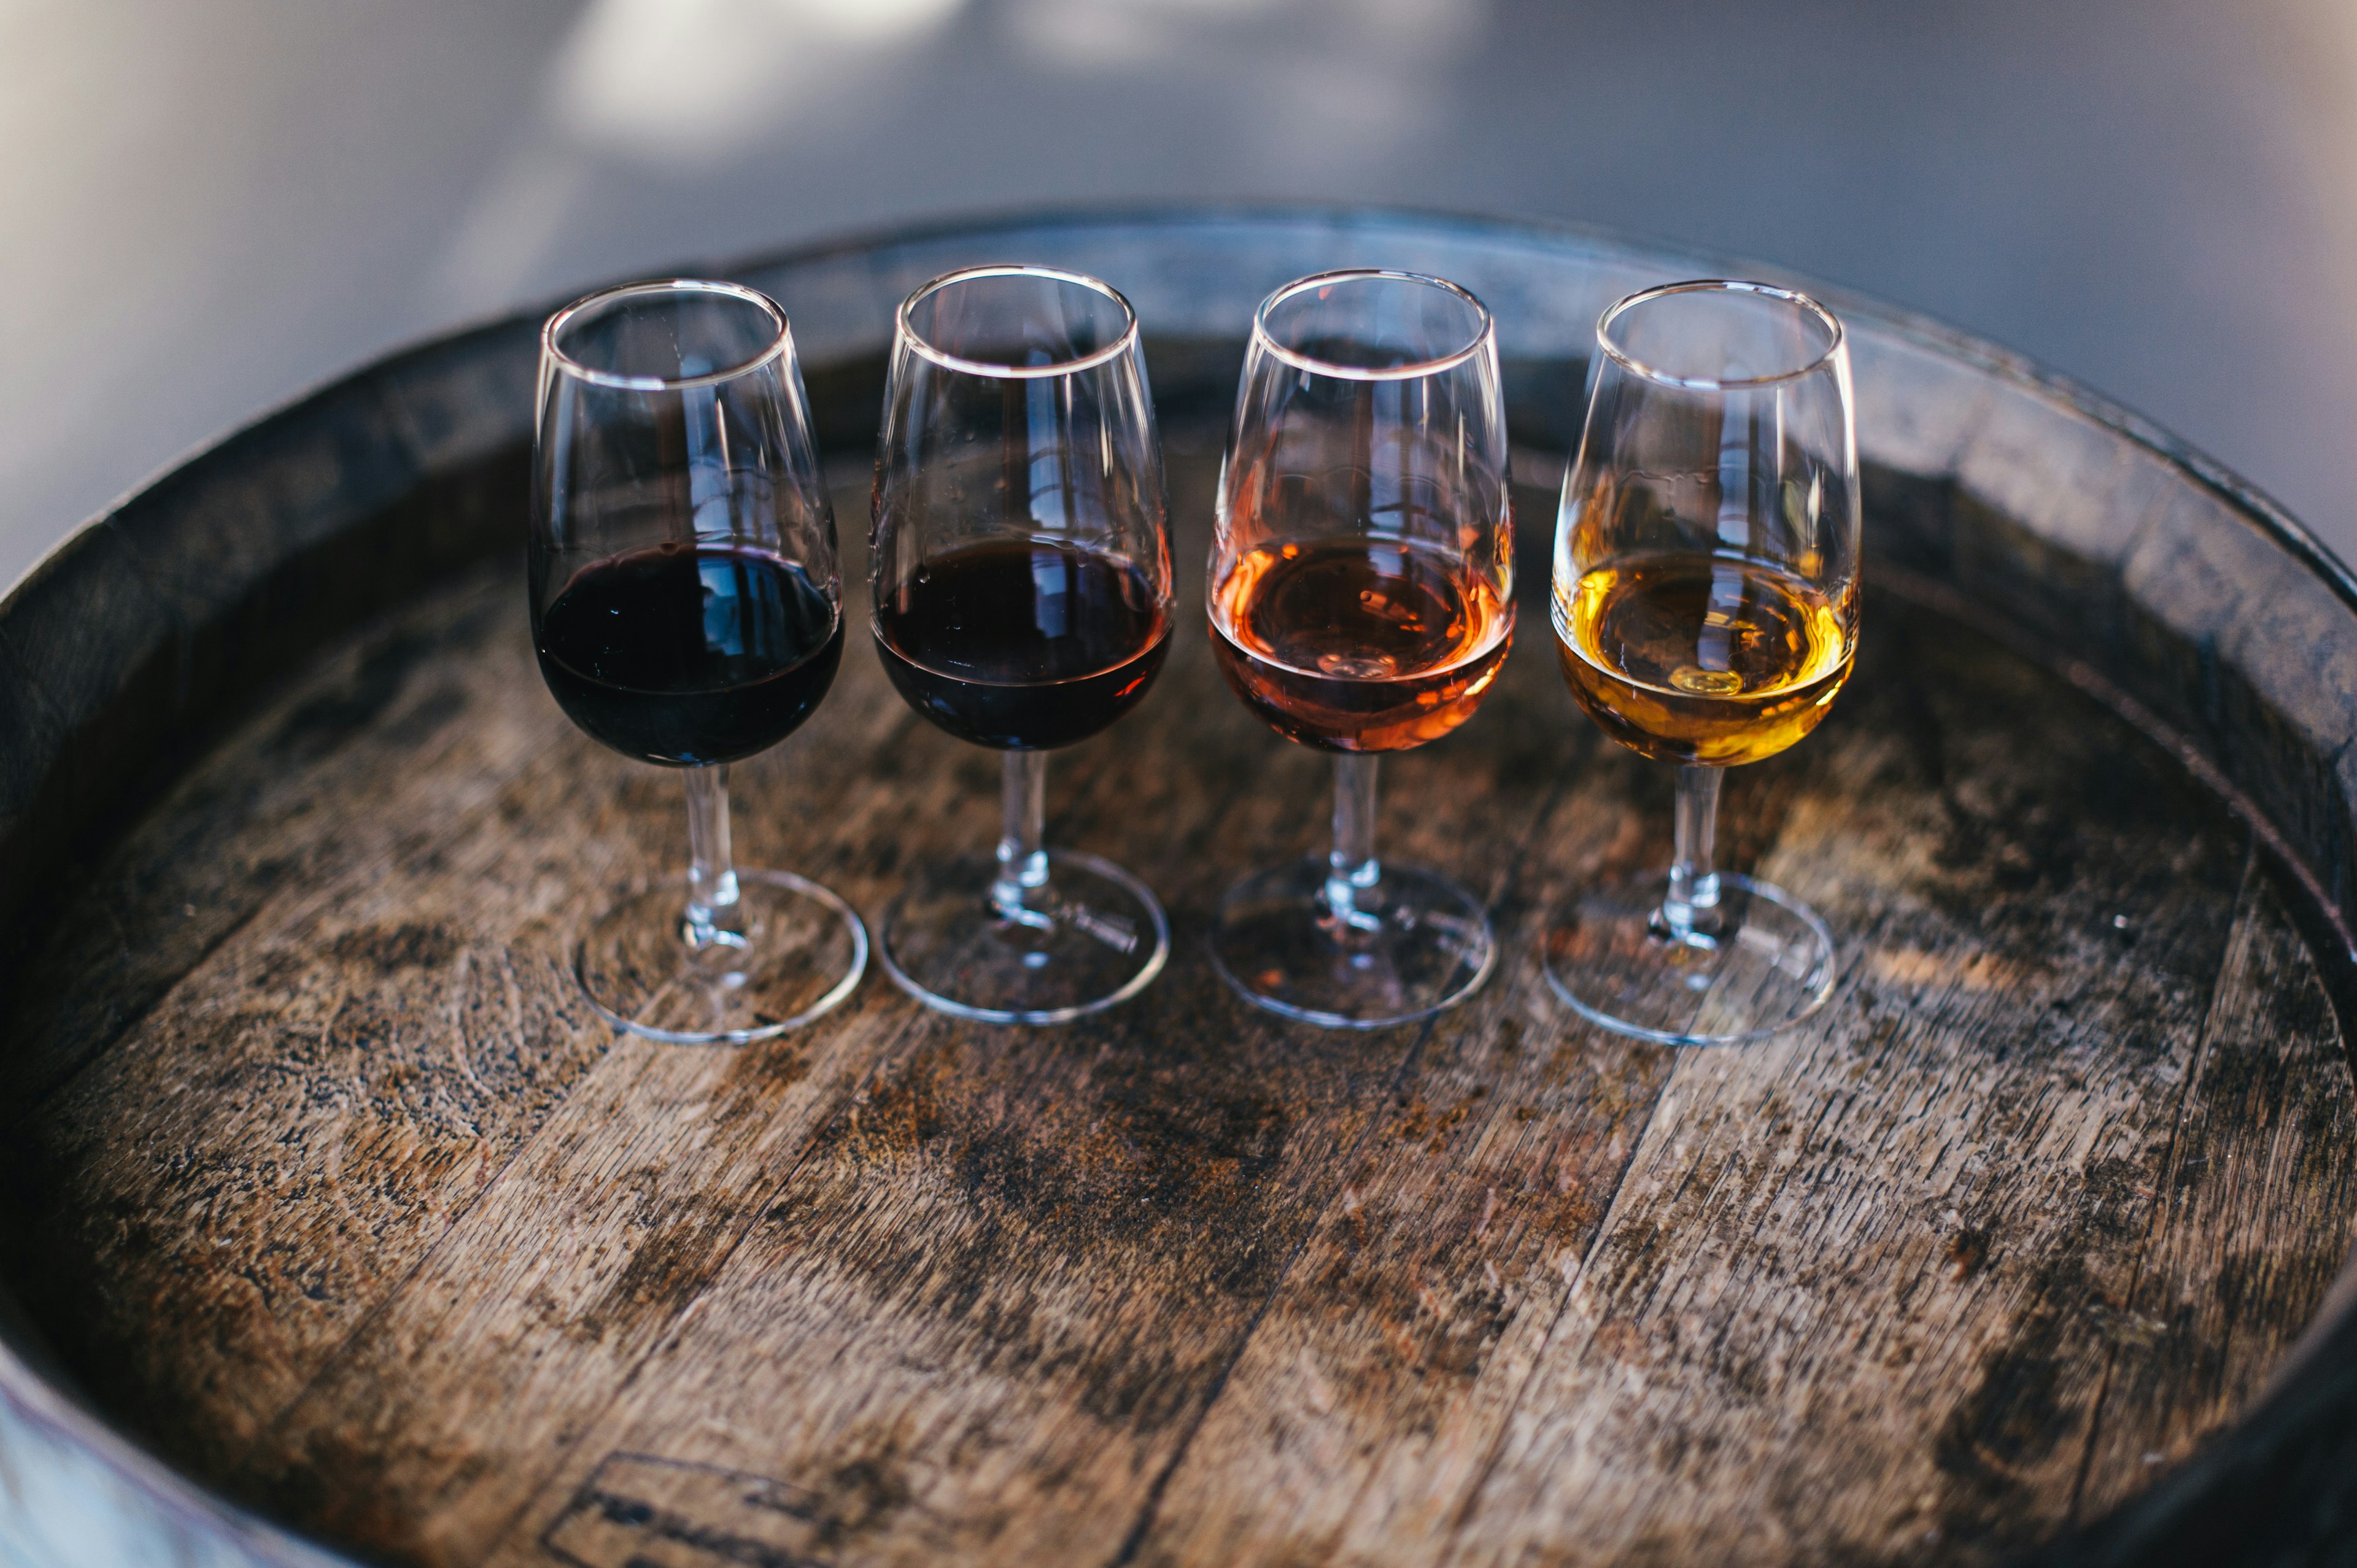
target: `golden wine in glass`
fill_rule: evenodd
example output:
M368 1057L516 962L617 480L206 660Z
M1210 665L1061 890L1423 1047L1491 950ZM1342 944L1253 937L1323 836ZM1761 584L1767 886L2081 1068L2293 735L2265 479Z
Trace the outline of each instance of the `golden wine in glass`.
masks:
M1823 720L1852 669L1857 635L1860 515L1847 354L1839 320L1805 295L1760 284L1708 280L1643 291L1604 313L1579 454L1566 478L1554 558L1552 621L1559 662L1574 698L1608 736L1642 756L1679 765L1673 865L1623 884L1588 889L1555 912L1544 933L1548 977L1556 993L1588 1019L1620 1032L1673 1044L1729 1043L1759 1037L1808 1017L1830 996L1835 971L1832 936L1819 916L1781 887L1715 868L1713 844L1722 769L1776 755L1806 736Z
M1585 572L1573 585L1556 628L1556 650L1566 682L1584 710L1615 740L1649 758L1718 768L1760 760L1787 748L1815 728L1847 677L1854 650L1855 590L1831 594L1795 574L1760 564L1690 552L1636 559Z

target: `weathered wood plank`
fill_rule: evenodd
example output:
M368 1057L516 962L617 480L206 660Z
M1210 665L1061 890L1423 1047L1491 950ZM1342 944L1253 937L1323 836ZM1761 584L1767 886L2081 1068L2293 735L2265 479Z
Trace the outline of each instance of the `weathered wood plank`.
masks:
M47 1096L85 1062L109 1047L207 954L281 894L303 895L365 863L389 861L407 821L451 821L482 810L506 781L563 736L564 720L527 682L537 678L528 652L511 638L508 574L497 572L341 647L242 729L241 738L196 768L97 865L83 868L90 896L65 900L42 961L12 1003L15 1047L0 1058L0 1099L7 1123L20 1126L47 1111ZM328 800L350 815L319 809Z
M485 1526L528 1497L544 1444L559 1452L697 1299L770 1200L815 1118L844 1090L844 1065L906 1021L867 1006L818 1054L800 1041L721 1054L623 1040L571 1096L495 1185L237 1464L238 1488L336 1537L424 1562L466 1562L479 1555Z
M17 1186L26 1211L59 1231L32 1243L67 1266L32 1275L33 1305L100 1389L136 1412L139 1427L198 1472L256 1495L240 1452L317 1377L335 1349L414 1268L606 1048L610 1037L573 995L568 952L572 922L623 879L671 874L683 823L675 779L608 757L571 729L541 687L510 573L500 571L400 622L255 719L108 867L124 897L91 901L90 923L143 917L163 929L162 943L117 942L95 954L102 977L133 986L196 961L169 998L116 1041L99 989L61 993L52 1037L79 1031L106 1055L40 1111ZM208 863L231 873L197 917L172 908L167 897ZM768 762L862 754L819 727ZM892 710L873 703L837 711L835 725L870 727ZM811 784L829 799L846 793L823 769ZM770 833L756 822L739 840L759 854Z
M1367 1144L1396 1124L1396 1077L1419 1032L1351 1037L1283 1025L1242 1006L1191 953L1142 1005L1053 1031L976 1031L933 1019L906 1036L876 1081L834 1120L694 1314L554 1477L494 1560L529 1562L543 1537L586 1552L579 1487L599 1476L642 1501L716 1528L707 1480L716 1470L760 1476L805 1501L805 1519L764 1540L781 1552L813 1541L868 1557L1018 1563L1111 1558L1219 1388L1302 1241ZM1259 729L1224 694L1200 632L1189 627L1142 720L1167 738L1155 749L1101 744L1060 759L1059 835L1115 851L1169 897L1183 931L1241 865L1312 849L1322 842L1327 768ZM1444 745L1401 765L1394 785L1416 804L1386 819L1390 849L1487 880L1503 875L1555 782L1546 768L1501 777L1479 749ZM622 1563L648 1542L609 1531L595 1561ZM925 768L950 772L947 741L911 738ZM1202 489L1201 464L1178 485Z
M1106 1561L1114 1557L1152 1478L1183 1443L1297 1243L1308 1217L1291 1199L1320 1191L1381 1113L1388 1073L1405 1042L1288 1048L1274 1026L1235 1024L1230 1001L1197 980L1161 1000L1160 1017L1204 1026L1200 1048L1176 1047L1138 1019L1083 1026L1051 1036L956 1040L932 1026L831 1128L695 1316L576 1453L495 1560L528 1563L589 1469L621 1453L719 1465L780 1480L813 1499L812 1541L878 1559L977 1562Z
M2224 972L2203 1027L2198 1066L2160 1178L2153 1241L2128 1297L2088 1304L2115 1347L2101 1420L2093 1434L2077 1511L2092 1519L2149 1485L2156 1466L2179 1462L2250 1403L2313 1316L2351 1251L2357 1169L2357 1122L2340 1032L2328 998L2261 861L2248 874Z
M1141 1563L1413 1561L1446 1537L1539 1352L1567 1283L1590 1246L1672 1065L1671 1050L1566 1027L1529 942L1530 916L1549 889L1632 853L1663 848L1627 809L1628 773L1598 768L1578 775L1550 810L1498 915L1513 945L1499 983L1437 1026L1275 1300L1157 1506L1135 1559ZM1546 712L1544 688L1500 714L1525 733L1571 732L1576 714Z
M336 1533L433 1561L468 1551L469 1533L527 1497L537 1474L503 1420L521 1417L533 1437L592 1417L725 1260L819 1121L909 1018L877 988L813 1029L758 1050L699 1050L621 1040L575 1088L466 1217L303 1382L233 1463L235 1489ZM495 814L435 844L440 873L476 893L469 915L565 988L572 929L624 883L676 876L685 825L676 778L611 757L573 734L553 748L560 762L518 779ZM745 864L786 864L819 875L866 905L899 849L943 832L973 781L947 768L888 791L869 789L915 726L870 660L848 667L831 703L791 741L736 772L739 854ZM537 882L556 918L512 903L518 887ZM507 635L523 636L519 605Z
M56 1047L49 1063L88 1062L44 1100L25 1078L10 1165L19 1243L51 1263L23 1277L29 1305L99 1393L137 1412L139 1428L206 1473L274 1412L499 1166L607 1043L554 964L490 939L468 918L478 865L442 858L452 827L502 835L501 789L563 739L563 724L531 700L529 651L512 647L513 593L502 575L462 587L382 636L372 634L247 725L245 738L198 769L92 878L100 890L70 916L50 961L62 983L27 1010ZM511 918L545 918L565 895L547 878L499 888Z
M1803 773L1763 873L1807 896L1846 932L1851 956L1843 993L1822 1019L1765 1045L1682 1054L1594 1250L1581 1266L1486 1475L1464 1501L1449 1562L1983 1561L2063 1521L2109 1348L2087 1303L2127 1286L2192 1047L2221 961L2247 837L2090 704L2057 697L1979 639L1886 612L1875 618L1879 649Z

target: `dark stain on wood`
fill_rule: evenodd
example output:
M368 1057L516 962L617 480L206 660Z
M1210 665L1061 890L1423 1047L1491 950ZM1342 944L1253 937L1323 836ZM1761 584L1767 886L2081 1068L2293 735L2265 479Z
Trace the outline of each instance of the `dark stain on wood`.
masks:
M448 927L408 922L388 928L369 928L342 933L328 943L327 951L336 959L359 964L382 977L414 968L440 968L459 952L460 940Z
M571 1332L599 1340L619 1330L639 1330L647 1323L668 1324L703 1291L735 1236L734 1216L712 1213L693 1198L647 1223L643 1236L630 1249L627 1262L587 1309L571 1320ZM650 1195L660 1181L660 1173L646 1174Z

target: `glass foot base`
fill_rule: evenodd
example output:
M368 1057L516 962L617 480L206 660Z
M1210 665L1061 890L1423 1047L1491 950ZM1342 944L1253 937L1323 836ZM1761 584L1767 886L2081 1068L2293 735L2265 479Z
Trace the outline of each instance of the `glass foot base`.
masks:
M1484 908L1470 893L1436 873L1384 864L1378 885L1357 895L1358 920L1347 926L1332 918L1324 897L1329 865L1315 858L1258 873L1233 886L1222 897L1211 936L1211 955L1222 978L1250 1003L1291 1018L1333 1027L1374 1028L1426 1018L1461 1002L1480 985L1495 965L1498 946Z
M742 869L737 873L744 927L741 944L714 942L698 951L683 939L684 883L667 883L625 898L599 917L585 934L576 954L576 977L595 1011L619 1029L658 1040L691 1044L737 1044L771 1037L813 1020L849 996L864 972L868 954L867 933L855 910L833 891L789 872Z
M1031 921L1003 918L989 899L997 863L971 857L925 868L887 915L880 929L880 961L894 981L918 1001L942 1012L984 1022L1044 1025L1060 1023L1115 1004L1137 993L1159 973L1168 960L1170 935L1164 909L1142 881L1112 862L1080 852L1049 849L1048 896L1035 896Z
M1830 996L1835 977L1834 944L1829 929L1814 912L1779 887L1728 872L1718 874L1723 928L1716 937L1695 936L1683 942L1654 932L1651 921L1668 887L1667 871L1657 871L1623 883L1590 889L1554 911L1543 936L1547 983L1562 1000L1589 1021L1619 1033L1672 1045L1725 1045L1754 1040L1794 1025L1816 1012Z

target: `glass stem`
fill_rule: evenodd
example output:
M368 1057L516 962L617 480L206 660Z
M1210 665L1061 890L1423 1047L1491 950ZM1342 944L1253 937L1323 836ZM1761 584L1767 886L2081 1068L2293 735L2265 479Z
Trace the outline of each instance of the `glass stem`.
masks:
M682 934L691 949L700 950L716 942L743 946L743 925L738 882L733 861L726 764L689 768L685 773L692 855L689 875L689 896Z
M1333 834L1324 898L1331 916L1339 924L1367 930L1379 925L1379 918L1358 908L1359 897L1377 885L1382 872L1374 852L1379 756L1372 754L1351 753L1337 756Z
M1650 922L1656 934L1683 943L1704 938L1704 946L1722 929L1718 875L1715 865L1715 831L1724 770L1716 767L1687 766L1680 768L1675 785L1674 846L1666 897Z
M1009 750L1003 754L1002 828L996 849L997 871L991 888L991 901L1000 918L1032 925L1040 922L1031 902L1049 881L1049 864L1043 846L1047 754L1043 751Z

